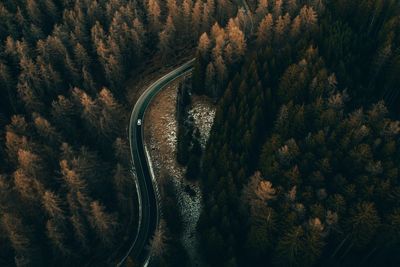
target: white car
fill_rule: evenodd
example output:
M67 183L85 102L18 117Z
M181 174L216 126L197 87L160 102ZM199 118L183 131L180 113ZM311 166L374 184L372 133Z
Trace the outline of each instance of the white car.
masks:
M143 125L142 124L142 120L140 119L138 119L137 124L139 126Z

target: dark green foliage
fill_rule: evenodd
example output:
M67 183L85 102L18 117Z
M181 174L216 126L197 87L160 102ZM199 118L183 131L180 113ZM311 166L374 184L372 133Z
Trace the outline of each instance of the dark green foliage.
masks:
M194 180L198 177L200 170L200 157L199 157L195 155L191 155L187 165L186 176L188 179L192 179Z
M153 258L152 263L155 266L189 266L189 260L187 252L180 241L182 235L183 225L182 216L179 209L178 202L177 191L173 181L174 178L168 175L162 178L165 182L162 189L163 195L163 204L162 208L163 212L163 219L165 221L164 234L166 246L162 254ZM164 224L163 220L161 224Z
M166 225L172 235L179 237L182 232L182 217L179 210L178 205L177 193L174 187L173 182L173 177L168 176L163 178L166 182L164 186L164 197L165 201L163 204L163 213L166 223Z
M185 119L185 121L178 125L178 135L177 140L178 138L177 147L177 160L179 164L186 165L188 162L190 154L190 149L192 141L193 131L194 125L193 120L194 119L190 117Z
M198 176L200 172L200 165L202 153L202 148L200 142L200 134L197 128L196 130L193 117L189 114L190 104L191 106L190 89L192 84L190 79L188 79L179 85L177 100L177 117L178 125L177 160L179 164L187 166L186 175L187 179L195 180Z
M219 83L212 74L212 85L219 87L218 107L214 123L204 156L202 172L204 207L198 226L202 239L202 249L211 266L220 266L235 263L240 266L293 266L358 265L377 266L385 261L391 267L399 264L398 250L397 221L399 172L397 167L400 159L398 149L399 123L392 118L398 115L398 92L400 72L398 67L399 37L399 4L395 1L296 1L290 1L281 8L278 1L268 1L269 6L259 9L256 5L266 1L254 1L249 4L256 10L253 19L259 27L255 37L247 35L248 51L242 64L225 64L226 70L224 83ZM193 82L194 90L215 97L206 82L216 65L216 41L222 33L201 39ZM290 13L288 25L284 17L286 11ZM348 89L339 92L337 86ZM258 170L262 171L260 175L252 175ZM393 234L382 234L387 231Z
M295 210L296 220L289 222L296 224L318 218L325 234L319 236L316 252L305 250L301 254L312 253L309 260L315 261L321 253L334 253L328 247L323 250L322 239L329 240L326 236L342 236L336 242L332 240L328 246L337 247L347 235L346 248L336 254L334 258L350 263L357 258L358 253L367 251L371 245L382 248L389 245L377 234L387 227L381 224L386 215L378 215L388 213L397 206L389 204L389 198L383 196L379 189L383 181L397 184L397 174L392 177L393 169L399 160L399 153L394 150L389 154L382 153L382 149L397 139L399 128L388 135L384 134L386 128L395 129L399 123L386 118L387 110L381 102L366 112L359 110L347 114L345 110L345 95L333 91L322 99L316 99L308 104L295 104L284 105L279 113L271 136L264 145L260 160L260 167L264 176L283 192L293 192L293 210L282 209L282 203L270 204L286 218ZM305 114L302 124L307 121L307 128L298 130L296 118L300 112ZM298 266L311 265L297 261L306 257L300 255L289 257L280 257L276 260L286 259L294 260ZM334 202L341 198L347 202L347 209L343 209ZM308 244L307 240L300 242L304 247ZM279 231L286 231L286 226ZM395 185L392 190L397 190ZM287 244L281 248L287 248ZM390 195L390 191L385 192Z
M399 95L398 96L399 70L399 22L397 17L400 11L400 7L398 1L364 0L357 0L350 3L343 1L333 1L327 4L328 15L321 22L321 52L326 55L326 59L335 71L339 80L343 81L352 89L350 93L355 96L354 100L357 104L370 103L376 97L384 99L389 108L398 111Z
M205 72L203 71L205 68L205 62L199 54L196 58L195 65L192 75L193 85L193 92L199 95L201 95L205 93L204 91L205 85L204 80L205 82Z
M185 79L184 82L180 83L178 88L177 101L177 118L178 122L182 122L184 121L186 116L187 116L188 110L191 104L190 91L190 79Z

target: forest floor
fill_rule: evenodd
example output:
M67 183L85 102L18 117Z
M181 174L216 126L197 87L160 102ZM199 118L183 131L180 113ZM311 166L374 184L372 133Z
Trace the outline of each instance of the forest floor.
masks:
M150 152L150 155L155 175L161 188L164 183L163 179L170 176L175 191L177 195L178 202L177 204L181 214L183 223L183 231L181 241L190 258L191 266L204 266L198 247L198 241L196 233L196 226L201 212L202 204L202 197L199 182L192 182L188 181L184 178L185 168L179 165L176 160L177 129L176 108L177 91L179 79L157 95L150 105L147 111L144 122L145 132L145 142ZM193 101L192 108L190 112L193 116L201 134L203 146L207 139L213 120L215 112L215 107L206 97L193 97Z
M198 96L194 95L192 98L192 106L189 112L189 114L193 116L195 125L200 130L201 144L204 151L214 120L216 109L216 107L208 97L204 96Z

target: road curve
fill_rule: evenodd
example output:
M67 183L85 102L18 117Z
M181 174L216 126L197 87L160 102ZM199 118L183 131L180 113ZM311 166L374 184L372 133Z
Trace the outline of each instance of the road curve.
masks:
M160 206L158 202L156 185L151 176L149 165L149 160L146 156L143 137L143 123L146 110L153 98L165 87L178 78L190 73L193 69L195 59L193 59L167 74L148 87L144 93L140 96L133 109L130 120L129 129L129 138L132 160L135 167L137 176L136 187L138 196L139 214L138 230L135 237L134 241L126 255L117 266L122 265L129 255L134 259L135 263L145 266L148 264L151 254L149 247L149 243L157 228L159 223ZM142 123L138 124L139 118Z
M147 266L151 256L151 252L149 246L150 240L154 234L159 224L160 210L160 204L157 195L157 186L151 175L149 164L149 160L146 155L143 137L143 126L145 113L152 99L165 87L178 78L190 73L194 67L195 59L192 59L164 76L148 87L138 100L132 110L129 127L129 138L131 153L131 158L136 170L136 178L135 182L138 198L139 214L138 229L133 243L125 256L116 266L120 267L130 255L136 264L140 264L140 266ZM252 19L251 11L246 0L240 0L243 6ZM139 118L141 122L139 126L138 123Z

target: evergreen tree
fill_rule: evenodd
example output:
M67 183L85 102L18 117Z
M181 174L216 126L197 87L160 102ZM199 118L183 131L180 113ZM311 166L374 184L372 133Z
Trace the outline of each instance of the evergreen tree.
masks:
M171 56L173 55L174 50L172 41L175 36L176 30L174 25L172 16L170 15L169 15L164 29L159 35L160 42L159 43L159 49L162 56L164 63Z

